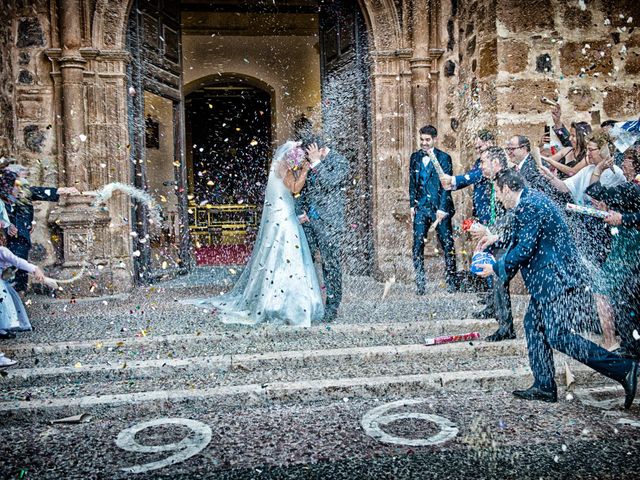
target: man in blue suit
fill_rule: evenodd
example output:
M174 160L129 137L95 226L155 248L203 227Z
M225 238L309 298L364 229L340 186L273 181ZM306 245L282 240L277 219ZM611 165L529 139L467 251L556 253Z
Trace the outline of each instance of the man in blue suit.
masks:
M503 205L514 212L511 242L506 254L493 265L484 265L480 275L487 277L495 272L498 277L497 281L507 282L520 270L531 297L524 319L524 325L528 348L530 365L534 376L534 384L529 389L513 391L514 395L522 399L557 402L557 389L552 347L587 365L600 373L621 383L625 392L625 408L629 409L635 396L637 384L638 361L626 359L599 346L574 333L573 327L580 322L585 315L595 315L593 299L587 288L586 272L579 261L578 251L561 212L547 196L540 192L525 188L525 180L514 168L499 172L496 176L496 194Z
M488 226L494 223L496 219L495 197L492 197L492 182L483 174L481 166L481 155L491 147L495 147L496 144L494 135L489 130L480 130L475 138L474 148L478 157L473 165L472 169L463 174L454 176L444 175L440 180L445 189L450 190L461 190L473 185L473 215L481 224ZM484 302L487 306L482 310L475 314L473 318L494 318L496 311L493 300L493 292L489 292L484 298ZM491 288L490 278L486 285Z
M439 179L438 174L428 155L432 152L446 174L452 175L452 161L449 155L435 147L437 129L429 124L420 129L420 141L421 149L413 153L410 159L410 172L409 185L410 205L413 222L413 248L412 253L416 277L417 295L425 295L424 247L426 235L434 222L437 224L436 228L437 236L445 257L445 275L449 293L457 291L457 271L452 230L452 218L455 212L450 192L444 189Z
M491 200L492 184L489 178L483 175L480 155L489 148L496 145L495 138L493 134L487 130L481 130L476 137L474 148L478 156L471 170L461 175L449 176L445 176L442 180L445 189L456 190L461 190L473 185L473 216L484 225L488 225L495 220L495 211L492 212L491 205Z

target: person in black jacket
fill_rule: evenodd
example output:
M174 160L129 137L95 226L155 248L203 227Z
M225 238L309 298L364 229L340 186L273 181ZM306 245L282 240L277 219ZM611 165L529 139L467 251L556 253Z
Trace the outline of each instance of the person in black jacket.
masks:
M31 234L34 223L34 216L33 201L51 201L58 202L60 194L77 194L81 193L74 187L64 187L60 188L50 187L30 187L27 179L30 170L22 165L14 164L9 166L5 169L16 174L21 185L19 197L15 203L6 205L9 218L11 225L6 229L8 241L7 248L18 257L28 260L29 252L31 248ZM23 292L27 289L28 277L26 272L18 270L15 275L13 288L19 292Z
M590 179L591 184L585 192L593 199L605 202L609 210L609 215L603 220L618 230L613 237L612 249L602 268L598 284L602 294L607 296L612 307L616 325L621 338L621 348L616 352L632 358L640 358L640 186L633 181L640 172L640 147L628 149L624 156L622 168L628 182L614 187L605 188L599 180L602 173L613 164L614 159L608 159L598 164ZM613 326L614 322L612 318L606 318L602 330L612 338L615 331Z

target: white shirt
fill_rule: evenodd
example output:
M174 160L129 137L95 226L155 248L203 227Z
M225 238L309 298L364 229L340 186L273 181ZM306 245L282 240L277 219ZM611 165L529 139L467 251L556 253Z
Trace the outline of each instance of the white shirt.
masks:
M526 162L530 155L528 155L519 163L518 168L518 170L521 170L525 162Z
M568 188L576 204L582 205L584 201L584 196L589 184L592 174L596 167L595 165L587 165L574 175L564 180L563 181ZM614 165L613 167L602 172L600 179L600 183L605 187L611 188L626 182L626 179L620 167Z

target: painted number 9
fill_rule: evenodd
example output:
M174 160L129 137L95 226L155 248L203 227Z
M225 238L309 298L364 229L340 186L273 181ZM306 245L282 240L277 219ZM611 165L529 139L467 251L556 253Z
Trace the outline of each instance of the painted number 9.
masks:
M392 402L373 409L366 413L361 420L361 424L366 433L370 436L382 442L387 443L414 446L425 446L443 443L455 437L459 431L456 425L446 418L431 414L410 412L393 414L387 414L387 411L405 406L418 404L426 402L425 400L417 399L410 399ZM393 436L383 431L381 427L391 423L403 419L419 419L429 421L437 424L440 428L440 432L430 437L422 439L415 439Z
M141 473L162 468L169 465L179 463L195 455L205 448L211 440L212 434L211 429L208 425L194 420L179 418L162 418L138 424L120 432L116 440L116 445L122 449L127 451L143 453L176 452L163 460L145 464L122 468L123 471L130 473ZM180 442L164 445L141 445L136 441L135 436L144 429L156 426L169 424L181 425L191 429L194 434L184 438Z

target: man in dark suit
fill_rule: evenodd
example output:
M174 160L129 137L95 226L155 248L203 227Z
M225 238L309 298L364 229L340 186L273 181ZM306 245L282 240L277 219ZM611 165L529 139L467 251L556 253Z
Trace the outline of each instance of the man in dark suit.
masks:
M336 318L342 297L342 247L345 225L345 204L344 191L349 172L349 164L345 157L335 150L324 145L319 137L308 137L302 140L302 146L306 149L311 166L305 185L296 200L296 210L310 244L315 246L320 251L324 282L326 290L325 321L330 322Z
M33 201L45 201L58 202L60 194L80 194L76 187L63 187L59 188L49 187L36 187L28 186L27 178L29 173L28 168L18 164L12 164L5 168L15 173L23 184L17 202L6 205L8 216L11 224L6 230L7 234L7 248L18 257L27 260L31 247L31 234L34 224L34 216ZM13 286L16 291L20 292L27 290L28 280L28 272L18 269L15 274Z
M461 190L473 185L473 216L483 225L488 226L496 220L495 200L492 196L493 189L491 180L482 174L480 155L490 147L495 147L495 138L493 134L487 130L481 130L476 137L474 147L478 157L474 163L472 169L461 175L450 176L445 174L440 179L443 186L446 190ZM491 290L485 297L484 303L487 304L485 308L474 315L474 318L494 318L496 311L493 300L494 294L492 288L492 283L489 278L487 287Z
M559 192L542 173L538 168L531 154L531 145L529 139L525 136L518 135L511 138L505 148L512 162L516 164L518 170L526 182L528 187L543 192L558 205L564 205L568 202L572 202L571 195L564 192Z
M457 290L457 271L452 230L452 218L455 212L450 192L444 189L440 181L435 167L429 156L432 152L446 175L452 175L452 161L449 155L435 147L437 129L429 124L420 129L420 141L421 149L411 155L410 162L409 190L411 214L413 221L413 245L412 254L416 277L417 295L424 295L426 280L424 268L424 252L425 238L432 224L437 221L436 233L445 257L445 275L449 293Z
M621 383L625 392L625 408L629 409L635 396L637 384L638 362L612 353L574 333L573 328L583 315L596 315L592 296L588 290L584 268L578 260L578 252L560 210L542 193L526 188L523 177L512 168L496 174L496 195L506 208L513 209L514 218L510 249L495 265L484 265L481 275L487 277L495 272L499 281L507 282L520 270L531 297L524 320L530 364L534 377L534 384L528 390L517 390L513 392L515 396L526 400L557 401L557 389L552 347L587 365L600 373Z

